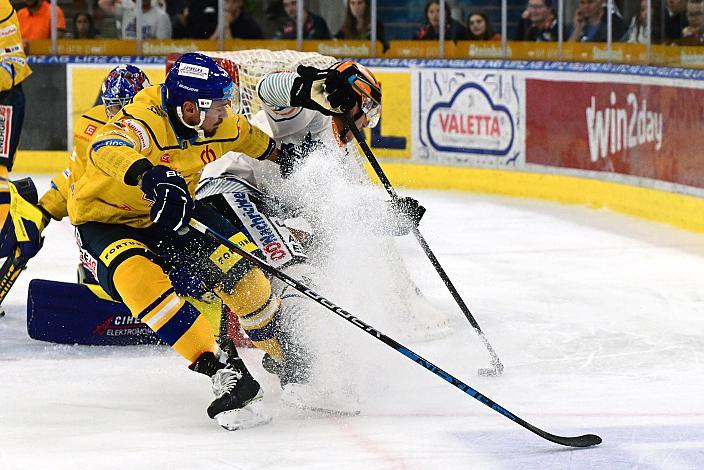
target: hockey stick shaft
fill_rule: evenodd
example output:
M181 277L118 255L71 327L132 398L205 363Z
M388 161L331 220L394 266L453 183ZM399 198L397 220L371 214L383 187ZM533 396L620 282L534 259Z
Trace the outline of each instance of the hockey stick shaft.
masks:
M504 368L496 352L489 342L473 315L436 257L425 239L417 227L413 227L413 233L428 258L462 312L475 330L491 357L491 361L496 371L500 374ZM347 124L376 174L393 201L398 200L398 196L394 188L366 142L362 133L357 127L350 116L346 116Z
M424 368L500 414L545 439L558 444L574 447L586 447L601 444L601 437L591 434L573 437L557 436L546 432L532 425L504 408L455 377L401 344L350 313L291 277L266 263L256 256L244 250L229 239L194 219L190 219L189 226L211 238L249 261L266 273L279 279L297 290L314 301L408 358Z

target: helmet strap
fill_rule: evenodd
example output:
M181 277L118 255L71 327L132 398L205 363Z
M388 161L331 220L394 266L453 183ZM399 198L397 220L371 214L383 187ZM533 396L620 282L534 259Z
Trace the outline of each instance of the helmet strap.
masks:
M187 123L184 119L182 110L182 106L176 106L176 112L182 124L186 127L192 129L197 132L198 136L202 139L205 138L204 133L201 127L205 119L206 112L198 108L200 113L200 119L199 123L195 125L191 125Z

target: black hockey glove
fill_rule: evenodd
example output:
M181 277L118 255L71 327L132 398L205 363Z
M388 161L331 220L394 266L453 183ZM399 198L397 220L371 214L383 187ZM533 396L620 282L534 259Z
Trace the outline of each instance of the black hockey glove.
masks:
M313 139L310 132L309 132L300 144L286 143L282 144L280 148L281 153L278 158L277 162L279 165L280 173L283 178L288 178L294 170L309 154L320 146L321 142Z
M298 76L294 80L290 98L290 105L318 111L325 115L338 115L346 112L353 108L358 97L347 82L345 73L330 69L318 69L314 67L300 65L297 69Z
M168 167L161 165L157 165L146 171L141 178L140 186L146 197L153 202L150 211L150 220L168 229L176 231L186 226L193 213L194 204L186 182L178 172Z
M168 273L169 278L175 291L178 295L191 297L209 303L215 301L215 294L209 291L203 280L198 277L189 266L178 265Z
M409 234L415 228L417 228L426 210L416 199L409 197L404 197L394 200L388 201L388 209L396 223L391 226L391 234L399 236Z

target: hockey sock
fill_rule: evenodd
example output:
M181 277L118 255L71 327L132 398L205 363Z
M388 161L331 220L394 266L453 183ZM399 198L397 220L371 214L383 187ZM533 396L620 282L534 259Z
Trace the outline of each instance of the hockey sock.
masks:
M264 351L277 361L281 361L283 357L282 349L277 336L277 323L280 304L279 298L273 293L268 278L258 269L252 269L243 276L238 282L231 293L220 290L216 293L238 318L241 325L256 347Z
M213 331L209 323L192 304L176 294L168 278L161 268L143 256L132 256L120 264L114 272L113 281L123 301L137 319L146 324L165 342L192 364L205 352L215 352L217 348Z

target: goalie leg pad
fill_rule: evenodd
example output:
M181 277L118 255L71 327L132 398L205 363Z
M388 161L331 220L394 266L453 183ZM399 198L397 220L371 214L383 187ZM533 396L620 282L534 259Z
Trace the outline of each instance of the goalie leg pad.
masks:
M27 307L27 330L30 337L37 340L57 343L104 346L115 346L153 344L161 344L159 338L144 324L138 322L124 304L111 300L99 290L94 290L85 285L37 279L33 279L29 285Z

